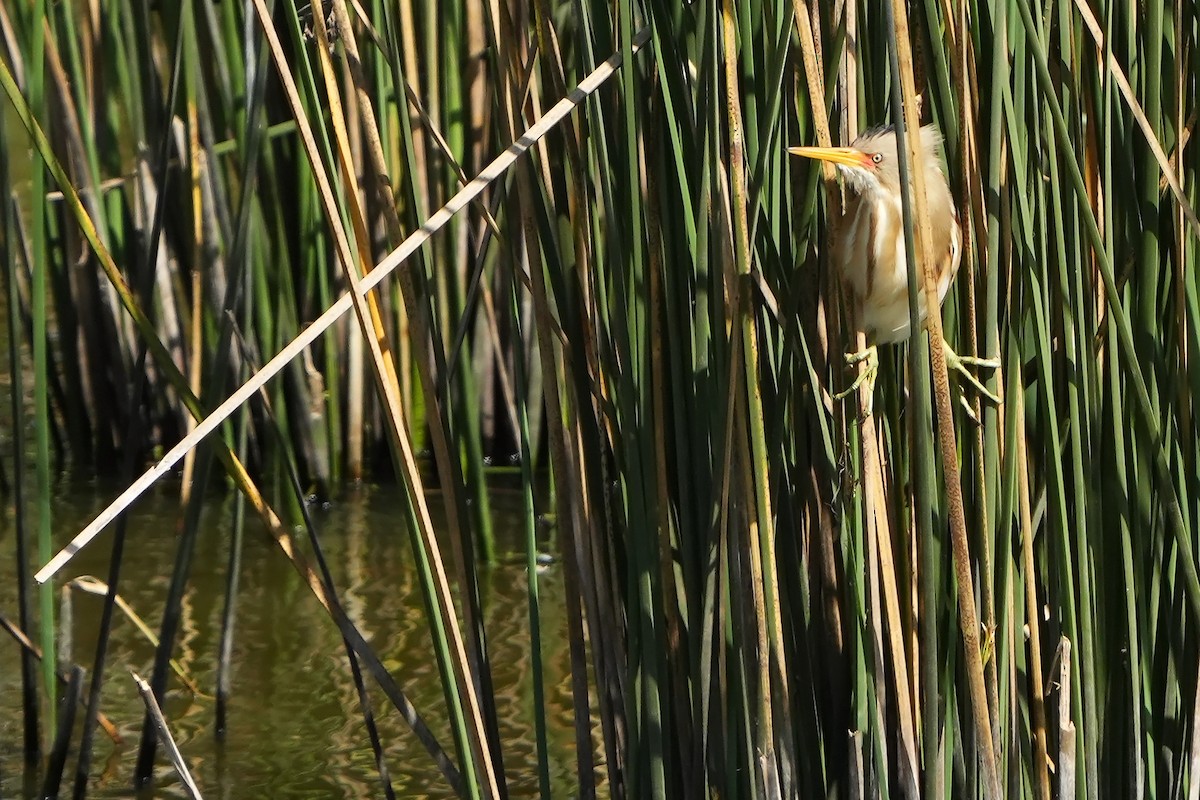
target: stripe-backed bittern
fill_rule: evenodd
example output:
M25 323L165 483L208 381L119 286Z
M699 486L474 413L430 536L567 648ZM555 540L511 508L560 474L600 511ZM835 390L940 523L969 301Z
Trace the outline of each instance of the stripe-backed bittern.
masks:
M907 340L911 327L908 297L906 259L896 135L891 127L870 129L845 148L791 147L790 153L834 163L843 177L849 191L843 214L831 224L832 263L856 308L859 323L869 342L865 350L845 356L850 364L866 361L865 368L844 396L868 380L871 397L878 365L877 345ZM943 301L961 260L961 230L950 190L938 158L941 136L932 124L921 129L927 207L932 235L931 252L937 254L935 268L939 304ZM995 368L999 362L959 356L943 341L948 366L961 372L980 392L999 402L966 368L965 364ZM924 291L918 294L921 322L927 315Z

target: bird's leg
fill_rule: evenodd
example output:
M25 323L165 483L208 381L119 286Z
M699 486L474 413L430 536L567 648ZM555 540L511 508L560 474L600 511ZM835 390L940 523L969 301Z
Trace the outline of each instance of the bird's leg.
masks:
M871 413L874 389L879 364L878 351L874 344L860 351L846 353L845 358L848 365L854 365L865 362L851 386L845 390L835 395L835 399L842 399L852 394L866 382L868 390L867 414Z
M970 356L959 356L943 338L943 348L948 370L953 369L960 373L980 393L996 404L1000 404L1001 400L996 394L988 390L978 378L967 369L967 365L981 368L996 369L1000 367L999 359L988 359Z

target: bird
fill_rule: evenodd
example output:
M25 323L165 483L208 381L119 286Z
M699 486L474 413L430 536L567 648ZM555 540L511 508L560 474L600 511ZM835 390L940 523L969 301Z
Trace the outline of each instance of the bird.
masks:
M903 225L900 172L897 156L897 138L891 125L867 129L848 147L792 147L787 150L794 155L830 162L836 166L848 191L842 215L831 222L831 261L851 302L856 306L858 322L869 342L864 350L845 354L848 365L866 363L851 387L835 396L841 399L868 381L868 414L878 368L878 346L908 340L912 329L908 298L908 272ZM950 188L938 158L943 136L932 123L919 129L925 175L926 202L932 235L931 251L937 260L934 266L939 305L944 299L961 262L961 228ZM976 389L996 403L1001 402L966 367L998 368L999 361L959 355L942 339L948 367L960 372ZM925 293L918 293L920 323L924 324L927 314Z

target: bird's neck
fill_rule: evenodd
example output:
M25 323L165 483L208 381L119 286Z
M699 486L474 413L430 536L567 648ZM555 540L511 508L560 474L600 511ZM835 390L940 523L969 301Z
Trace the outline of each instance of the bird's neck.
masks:
M841 170L847 188L864 199L876 199L872 196L882 191L882 187L875 176L863 170L850 168Z

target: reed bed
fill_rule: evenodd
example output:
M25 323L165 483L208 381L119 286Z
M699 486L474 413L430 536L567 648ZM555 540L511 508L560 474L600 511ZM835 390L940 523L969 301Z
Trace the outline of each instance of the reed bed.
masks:
M1200 18L1195 2L966 0L962 3L752 0L575 2L269 0L165 3L25 0L0 6L0 78L8 98L0 158L15 448L7 491L17 510L16 555L23 569L19 627L41 636L42 676L25 648L26 752L34 761L55 730L54 570L32 574L77 532L55 529L49 497L54 470L120 470L131 489L77 540L84 546L115 520L106 614L88 694L76 670L67 697L90 695L75 796L86 788L108 627L119 586L124 510L159 477L182 469L183 513L149 696L163 695L205 487L222 474L302 576L344 638L385 795L393 794L372 713L402 713L452 789L464 797L508 796L476 567L495 556L485 481L494 464L518 464L525 493L531 659L540 675L537 524L553 522L566 585L579 797L1200 797L1200 589L1196 561L1200 482L1193 396L1200 388L1195 145ZM1000 405L961 392L923 335L884 351L872 415L861 398L834 399L853 377L841 354L855 349L825 233L842 193L834 176L787 157L788 145L844 143L881 122L910 130L936 122L964 236L963 268L932 327L964 353L999 358L1003 368L983 377ZM343 610L303 503L363 477L392 477L410 499L406 529L418 566L445 707L415 708ZM542 686L535 685L541 796L549 797ZM240 535L229 545L228 637L232 637ZM138 774L160 758L147 720ZM446 719L453 741L437 742L424 718ZM370 706L376 687L394 708Z

